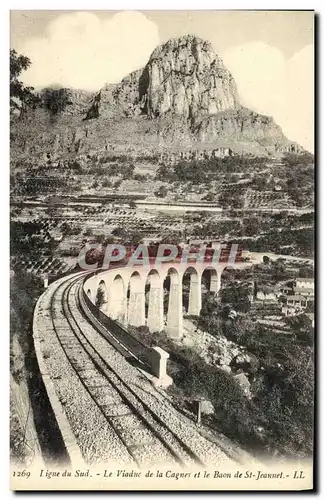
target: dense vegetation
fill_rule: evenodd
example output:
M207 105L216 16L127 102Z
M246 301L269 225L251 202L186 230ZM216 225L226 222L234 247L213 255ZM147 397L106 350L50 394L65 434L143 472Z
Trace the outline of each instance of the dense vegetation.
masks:
M32 172L29 176L11 175L10 182L11 194L21 196L35 196L58 193L63 194L61 193L67 190L66 181L62 178L57 177L49 175L42 176L41 177L37 171L36 172Z
M21 270L15 272L15 273L11 280L10 301L10 327L11 333L10 337L11 341L10 345L12 346L13 337L16 335L25 354L29 354L30 344L29 338L31 334L31 324L33 311L35 303L42 289L42 283L40 279L31 274L28 274ZM12 365L12 370L13 374L19 376L20 374L15 372L15 367ZM11 350L11 361L13 358L13 353Z
M268 231L267 234L262 235L254 240L241 238L240 243L244 249L254 252L271 252L280 254L297 255L308 257L313 257L315 236L313 227L294 230L294 231L288 228L281 231L273 230ZM287 246L286 250L281 247ZM235 244L236 240L231 241Z
M52 116L61 113L66 109L68 105L72 104L68 94L67 90L63 88L45 88L42 93L42 99L41 104Z
M181 161L172 167L163 165L159 169L157 173L158 180L174 182L178 181L183 182L187 182L189 181L196 184L208 183L214 177L220 173L227 174L242 170L244 171L263 166L267 161L267 159L262 157L251 157L235 155L222 158L217 158L201 160Z
M199 324L207 331L216 338L221 335L241 346L245 347L250 354L254 355L257 362L248 369L253 397L252 406L257 412L254 416L265 430L263 440L268 448L292 456L309 456L312 451L313 430L314 374L314 355L313 351L314 333L310 320L304 313L287 319L287 324L291 327L289 336L274 333L268 328L251 320L251 316L243 313L248 311L248 296L251 292L248 286L248 282L241 279L241 282L229 281L221 291L219 298L211 294L204 298ZM279 262L274 266L270 264L263 267L268 269L268 282L288 278ZM258 283L263 283L262 275L255 270L253 274ZM229 313L232 308L244 314L234 316Z
M242 345L246 345L250 352L255 354L257 362L250 367L249 378L251 382L252 400L247 399L242 390L232 376L215 366L208 364L192 349L180 346L163 333L148 334L144 328L137 330L133 329L133 333L150 345L158 345L170 353L169 373L173 378L175 386L170 387L170 392L180 404L185 398L189 401L204 398L210 400L216 410L214 415L207 419L216 429L248 449L263 453L267 452L272 455L279 454L293 458L310 456L312 452L313 432L313 387L314 377L313 354L311 347L281 341L276 337L270 337L250 322L238 318L235 323L224 322L223 332L232 339L238 331L242 333L235 339Z
M178 184L182 184L184 193L194 187L198 193L201 187L207 187L211 190L204 196L204 200L218 203L225 208L244 208L249 196L253 199L248 203L255 203L256 208L261 203L267 205L284 203L284 193L288 196L290 206L300 207L305 206L312 206L313 202L314 168L314 159L312 155L306 152L302 154L288 154L283 157L281 164L277 165L267 158L235 155L222 158L207 159L187 161L183 160L172 166L162 165L157 172L156 178L161 181L171 183L174 187Z
M54 247L54 244L49 232L44 230L40 222L28 221L30 222L11 221L10 244L11 257L18 257L22 259L26 259L30 256L43 255L51 255Z

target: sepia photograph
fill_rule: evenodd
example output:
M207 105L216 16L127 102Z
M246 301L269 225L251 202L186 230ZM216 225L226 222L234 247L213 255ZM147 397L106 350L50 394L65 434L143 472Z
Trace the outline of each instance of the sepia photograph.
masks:
M312 10L10 10L10 486L11 490L190 491L313 490L315 370L315 228L314 63L315 16Z

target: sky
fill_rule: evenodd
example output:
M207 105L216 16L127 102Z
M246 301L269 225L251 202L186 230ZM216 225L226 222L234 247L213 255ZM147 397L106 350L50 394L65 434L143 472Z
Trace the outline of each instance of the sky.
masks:
M32 66L21 76L24 82L37 88L53 84L95 91L99 90L106 82L117 82L130 72L144 66L154 48L169 39L186 34L193 34L210 41L215 49L235 78L242 104L260 113L273 116L287 137L313 152L314 148L314 41L313 11L115 11L11 11L11 47L31 58Z

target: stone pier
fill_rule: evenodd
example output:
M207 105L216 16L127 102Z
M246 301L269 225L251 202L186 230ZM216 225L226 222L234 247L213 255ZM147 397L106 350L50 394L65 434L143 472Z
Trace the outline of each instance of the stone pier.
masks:
M170 337L175 338L182 338L183 324L182 298L182 285L176 282L175 276L171 274L171 282L170 286L169 299L166 330Z
M210 278L210 292L216 293L217 294L221 288L221 277L219 274L213 273Z
M123 280L119 275L113 281L110 287L110 291L108 303L107 314L110 317L115 320L118 320L120 323L125 324L127 319L127 307L126 291Z
M201 275L196 274L191 272L190 279L190 290L189 295L188 314L191 315L199 316L201 308L202 303L201 290Z
M133 326L138 327L145 324L145 295L144 290L140 291L135 291L131 290L130 293L128 305L128 312L127 323Z
M162 331L164 327L163 316L163 287L161 283L155 283L151 282L151 285L149 293L148 313L147 322L147 326L149 327L149 331L153 332L157 332Z

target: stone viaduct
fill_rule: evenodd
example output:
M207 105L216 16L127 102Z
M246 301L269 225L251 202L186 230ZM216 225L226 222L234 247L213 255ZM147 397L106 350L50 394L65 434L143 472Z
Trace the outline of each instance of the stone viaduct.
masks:
M150 332L157 332L165 329L169 336L173 338L181 338L183 331L183 281L186 276L189 281L189 299L185 312L189 315L199 315L202 303L202 276L207 274L210 292L218 293L221 286L221 276L224 269L237 269L251 266L251 263L219 264L214 265L207 262L189 262L185 264L178 262L165 262L165 263L114 268L107 270L100 270L86 280L84 284L84 289L90 300L95 304L99 289L101 291L102 303L100 307L103 313L125 326L129 325L138 326L147 325ZM169 298L166 308L164 302L164 281L168 279L169 291Z

